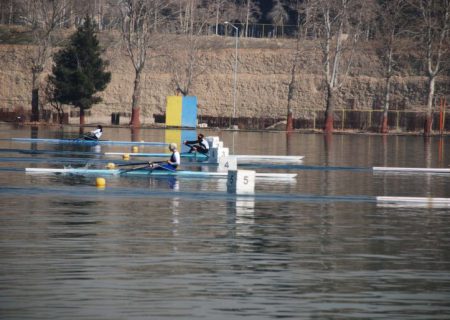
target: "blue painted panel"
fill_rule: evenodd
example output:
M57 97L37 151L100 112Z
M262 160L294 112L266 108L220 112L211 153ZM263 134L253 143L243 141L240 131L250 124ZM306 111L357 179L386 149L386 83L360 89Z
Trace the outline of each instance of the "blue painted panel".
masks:
M190 127L195 128L197 124L197 97L195 96L184 96L182 100L182 108L181 125L184 127Z

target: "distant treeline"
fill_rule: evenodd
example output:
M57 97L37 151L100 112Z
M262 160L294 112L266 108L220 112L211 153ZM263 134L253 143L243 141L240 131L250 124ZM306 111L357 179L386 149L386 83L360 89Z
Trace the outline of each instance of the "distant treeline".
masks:
M355 56L369 47L376 50L386 85L384 89L382 131L387 131L392 77L407 74L414 62L414 75L425 77L427 82L426 104L423 109L426 114L424 127L426 133L432 129L432 115L437 93L448 96L449 87L439 87L438 77L450 75L450 0L226 0L1 0L0 5L0 25L22 25L30 31L30 40L39 48L30 59L33 63L33 79L37 79L55 44L55 35L59 29L73 29L80 26L89 16L98 30L117 30L121 35L136 71L136 78L132 104L133 114L139 112L140 80L147 55L164 45L164 38L157 35L168 33L186 36L187 45L175 51L186 55L184 59L174 58L172 74L176 89L186 96L198 75L205 70L203 49L197 36L214 34L236 36L243 37L290 37L297 40L296 49L292 50L292 65L286 99L288 120L293 119L292 110L298 88L298 78L308 71L307 57L312 54L320 55L324 90L326 94L324 130L332 132L337 98L342 92L346 79L355 75ZM33 83L34 111L38 110L38 80ZM300 42L313 39L317 46L306 52Z

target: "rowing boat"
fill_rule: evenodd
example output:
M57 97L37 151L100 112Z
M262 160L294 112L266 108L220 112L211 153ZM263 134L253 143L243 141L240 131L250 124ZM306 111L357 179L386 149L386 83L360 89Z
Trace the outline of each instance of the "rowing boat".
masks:
M240 163L249 162L253 163L256 162L263 162L290 163L301 162L304 158L304 156L284 156L262 155L229 155L236 157L236 161ZM113 152L105 152L105 155L110 156L122 156L126 154L132 157L163 157L167 158L171 155L167 153L135 153ZM200 160L204 160L208 159L208 156L200 153L182 153L179 155L183 158L188 158Z
M85 140L80 138L74 139L55 139L33 138L11 138L12 141L22 142L39 143L43 143L66 144L77 144L98 145L96 144L105 145L130 145L135 146L139 145L154 146L165 146L168 144L164 142L156 142L134 141L124 141L102 140Z
M116 176L126 175L129 176L174 176L198 178L228 178L228 172L193 171L183 170L173 170L175 171L163 170L129 169L98 169L76 168L25 168L25 173L48 174L62 174L85 175ZM258 172L254 174L256 179L268 179L287 180L294 179L298 174L286 173L264 173Z
M165 158L170 158L171 154L169 153L136 153L116 152L105 152L104 155L109 156L119 156L128 155L131 157L146 157ZM198 153L180 153L180 157L183 158L201 160L207 160L208 156L204 154Z

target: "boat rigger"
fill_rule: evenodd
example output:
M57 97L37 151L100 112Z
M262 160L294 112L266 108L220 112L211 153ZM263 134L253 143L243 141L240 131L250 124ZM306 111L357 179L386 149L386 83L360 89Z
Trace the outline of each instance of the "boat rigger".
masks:
M128 169L97 169L75 168L25 168L25 173L48 174L63 174L86 175L115 176L174 176L198 178L228 178L228 172L193 171L183 170L176 170L172 171L166 170ZM265 179L288 180L296 179L297 174L293 173L263 173L259 172L254 174L256 179Z

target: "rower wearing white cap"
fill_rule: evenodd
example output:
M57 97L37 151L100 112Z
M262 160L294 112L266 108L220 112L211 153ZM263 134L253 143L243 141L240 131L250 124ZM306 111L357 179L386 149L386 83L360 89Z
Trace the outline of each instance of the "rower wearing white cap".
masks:
M150 164L150 168L154 170L167 170L172 171L176 170L178 165L180 165L180 154L178 150L177 149L177 144L175 143L170 143L169 145L169 149L172 153L169 160L168 159L167 163L162 164L148 163Z

